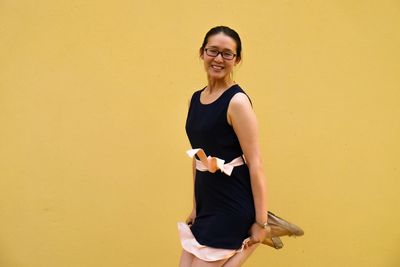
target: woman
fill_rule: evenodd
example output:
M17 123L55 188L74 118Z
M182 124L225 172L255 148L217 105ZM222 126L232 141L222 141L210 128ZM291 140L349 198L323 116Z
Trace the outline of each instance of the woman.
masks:
M252 108L250 99L237 83L233 82L232 75L234 67L241 61L242 49L240 37L233 29L223 26L218 26L210 30L206 35L200 50L200 56L203 61L209 84L201 90L195 92L191 98L186 125L186 131L193 149L187 152L193 157L194 195L193 209L187 219L186 224L182 223L178 224L183 248L180 263L180 267L201 266L240 266L252 253L266 236L270 234L271 229L267 223L267 196L264 173L260 153L257 120Z

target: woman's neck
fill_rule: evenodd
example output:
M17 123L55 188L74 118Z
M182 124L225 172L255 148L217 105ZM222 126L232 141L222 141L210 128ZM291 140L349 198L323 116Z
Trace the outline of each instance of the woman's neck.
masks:
M226 79L217 79L219 80L208 78L208 85L206 89L206 90L208 93L209 94L223 90L225 90L235 84L235 83L230 77Z

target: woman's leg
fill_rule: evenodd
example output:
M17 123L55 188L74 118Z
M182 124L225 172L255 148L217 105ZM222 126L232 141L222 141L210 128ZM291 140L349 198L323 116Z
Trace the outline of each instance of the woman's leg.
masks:
M227 260L228 259L223 260L215 261L210 262L204 261L196 257L192 254L188 252L183 249L182 252L180 260L179 267L221 267Z
M182 252L180 260L179 267L191 267L192 265L193 260L195 257L194 255L190 253L183 249L182 248Z
M206 261L204 261L196 257L194 257L191 267L220 267L225 265L223 265L227 260L227 259L215 261L210 262Z
M221 265L224 267L240 267L254 251L259 245L259 243L257 244L255 244L246 249L245 249L241 252L236 254L228 260L225 264Z

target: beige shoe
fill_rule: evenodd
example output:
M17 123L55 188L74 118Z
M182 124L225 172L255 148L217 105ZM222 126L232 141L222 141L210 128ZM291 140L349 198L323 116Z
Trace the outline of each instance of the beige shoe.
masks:
M279 237L267 237L260 243L267 245L276 249L281 249L283 247L283 243Z
M299 227L298 226L286 221L269 211L268 210L267 217L267 222L272 226L276 226L283 229L287 231L287 235L290 236L294 235L295 236L300 236L304 235L304 231Z

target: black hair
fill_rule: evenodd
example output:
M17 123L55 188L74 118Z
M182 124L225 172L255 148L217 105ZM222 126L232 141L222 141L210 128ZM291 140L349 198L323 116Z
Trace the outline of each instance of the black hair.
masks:
M226 26L217 26L215 27L210 29L205 36L203 43L200 49L201 54L202 54L207 43L209 37L217 34L221 32L230 37L235 41L236 45L236 49L237 59L241 60L241 55L242 47L241 40L238 33L234 30Z

